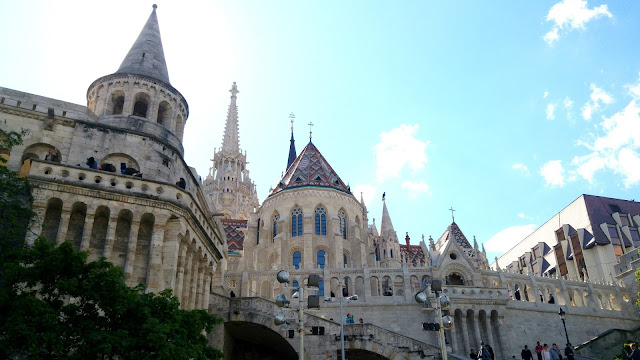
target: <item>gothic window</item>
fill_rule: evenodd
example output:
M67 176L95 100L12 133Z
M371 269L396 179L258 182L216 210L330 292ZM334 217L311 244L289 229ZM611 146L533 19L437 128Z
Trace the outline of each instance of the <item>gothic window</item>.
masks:
M318 292L318 296L323 297L324 297L324 283L323 279L319 279Z
M301 208L295 208L292 212L292 214L291 219L292 217L291 226L291 236L293 237L298 236L302 236L303 232L303 214Z
M317 267L321 269L324 269L325 265L325 251L321 250L320 249L317 253Z
M293 255L293 267L294 265L295 269L299 269L300 268L301 258L301 254L299 251L295 251Z
M343 254L343 262L345 269L348 265L348 258L347 254Z
M391 248L390 253L390 258L393 258L393 251Z
M297 280L293 280L292 285L292 295L297 292L298 292L299 282Z
M343 239L347 238L346 214L345 214L344 210L341 209L338 213L340 234L342 235Z
M276 213L273 218L272 225L272 239L274 239L278 233L278 225L277 223L280 219L280 215L277 213ZM273 240L272 241L273 243Z
M318 206L315 211L315 234L318 235L326 235L326 211L324 207L322 206Z

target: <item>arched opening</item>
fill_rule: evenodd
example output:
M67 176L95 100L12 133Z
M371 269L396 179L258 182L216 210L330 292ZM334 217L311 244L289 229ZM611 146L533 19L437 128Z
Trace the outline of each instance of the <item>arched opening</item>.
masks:
M264 298L269 299L273 296L271 294L272 288L270 280L264 279L261 284L261 289L260 296L262 296Z
M63 204L62 200L56 198L52 198L48 200L44 218L41 236L45 238L51 242L56 242L58 232L60 223Z
M292 210L291 217L291 236L294 237L298 236L302 236L303 232L303 215L302 211L300 207L297 207Z
M380 296L379 286L379 282L378 278L374 276L370 278L370 282L371 294L373 296Z
M65 241L70 242L76 250L80 250L84 229L87 208L86 204L81 202L77 202L73 204L70 216L67 234Z
M133 278L136 284L146 284L147 280L147 270L149 262L151 240L153 233L155 219L153 215L149 213L144 213L141 218L136 245L136 247Z
M224 343L225 358L231 360L251 359L276 360L294 360L298 359L298 355L288 341L279 333L265 326L256 323L236 321L224 322L224 341L218 343Z
M323 250L319 250L317 253L317 268L324 269L325 265L325 260L326 262L325 255L325 251Z
M133 216L131 211L125 209L120 211L117 221L115 237L111 254L109 261L124 270L125 260L126 262L127 251Z
M117 90L112 93L109 99L109 104L107 108L106 115L121 115L123 112L125 99L125 95L123 91Z
M345 358L348 358L350 360L390 360L386 357L381 355L367 350L361 349L345 349ZM338 351L338 359L341 355L339 349Z
M297 251L293 253L292 265L293 265L295 269L300 269L300 265L302 260L301 255L302 254L298 251Z
M110 209L105 206L99 206L96 210L93 223L89 245L89 261L94 261L103 256L105 247L110 214Z
M170 114L171 108L171 107L168 102L164 101L163 101L159 104L158 108L157 119L157 123L158 123L165 126L167 125L166 123Z
M450 285L464 285L465 282L463 276L457 273L451 273L448 277Z
M324 206L320 205L316 207L315 212L315 234L318 235L326 235L326 210Z
M134 158L129 155L122 153L113 153L104 157L101 162L101 166L104 171L117 172L119 171L122 174L128 174L132 175L141 171L140 167L138 163Z
M364 286L364 278L360 276L357 276L355 282L355 294L356 294L361 297L362 297L365 295Z
M148 108L150 100L149 101L149 96L145 93L139 93L135 95L135 100L134 104L133 113L132 115L141 117L146 118L147 116Z

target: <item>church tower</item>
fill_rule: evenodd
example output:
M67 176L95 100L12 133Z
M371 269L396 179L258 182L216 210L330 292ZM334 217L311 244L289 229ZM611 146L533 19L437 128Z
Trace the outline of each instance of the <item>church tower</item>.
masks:
M241 151L239 144L238 110L236 102L238 91L235 81L230 89L231 99L227 116L224 134L221 148L214 152L213 165L204 183L206 196L211 200L218 211L224 214L222 219L248 220L250 215L259 205L255 184L251 180L246 165L246 154Z
M396 232L394 228L386 205L386 201L383 194L383 209L380 232L380 236L375 239L378 255L378 260L381 266L386 267L396 267L401 265L401 257L400 246Z
M189 112L187 101L180 92L173 87L170 82L162 44L156 10L157 6L153 4L153 10L139 35L118 69L115 73L101 77L92 83L87 92L87 105L90 111L97 115L102 123L128 128L160 138L174 146L183 155L182 139L185 125Z

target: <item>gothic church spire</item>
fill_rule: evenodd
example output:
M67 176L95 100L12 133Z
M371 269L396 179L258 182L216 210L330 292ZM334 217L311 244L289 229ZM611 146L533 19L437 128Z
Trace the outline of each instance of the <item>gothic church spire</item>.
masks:
M232 88L229 90L232 94L227 116L222 146L222 151L226 153L233 154L237 153L239 150L239 141L238 118L238 108L236 102L238 92L236 82L233 82Z
M386 200L385 202L383 198L383 211L381 223L381 230L380 232L382 236L384 236L395 235L395 231L393 227L389 213L386 204Z
M169 77L162 44L156 11L157 5L153 4L153 10L138 37L124 59L116 73L117 74L123 73L150 77L161 81L170 85Z
M295 114L294 113L290 113L289 117L291 122L291 136L289 153L288 157L287 170L295 160L297 158L295 146L295 142L293 132L293 123L295 118Z

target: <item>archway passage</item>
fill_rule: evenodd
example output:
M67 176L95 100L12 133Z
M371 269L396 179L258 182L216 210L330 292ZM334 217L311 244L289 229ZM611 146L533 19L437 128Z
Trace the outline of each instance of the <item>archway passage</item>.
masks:
M225 332L224 347L224 351L227 356L225 359L232 360L247 360L251 359L260 360L294 360L298 359L298 354L281 334L276 332L271 329L259 324L247 322L232 321L224 323Z
M359 349L345 349L345 358L351 360L389 360L388 358L373 352L367 350ZM341 359L341 352L342 351L338 350L337 357L338 360Z

